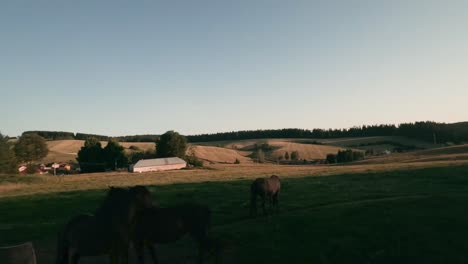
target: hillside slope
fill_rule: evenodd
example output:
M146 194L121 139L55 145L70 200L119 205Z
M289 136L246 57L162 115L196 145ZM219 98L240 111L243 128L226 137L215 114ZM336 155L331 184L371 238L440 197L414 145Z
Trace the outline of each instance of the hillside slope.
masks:
M80 149L84 144L84 140L57 140L53 141L47 141L47 145L49 149L49 153L46 158L44 158L43 162L63 162L76 161L77 154ZM125 149L125 151L130 152L130 146L135 146L142 150L147 150L154 149L155 144L151 142L119 142ZM102 146L105 147L108 143L105 141L101 141Z
M252 163L251 159L246 156L251 153L247 151L241 151L225 148L210 146L192 146L191 149L195 155L200 159L207 162L212 163L234 163L237 158L241 163Z
M468 143L463 145L459 145L446 147L442 147L424 150L410 152L404 153L397 153L388 155L384 155L371 158L361 161L354 163L359 164L374 164L397 163L424 162L447 161L468 160Z

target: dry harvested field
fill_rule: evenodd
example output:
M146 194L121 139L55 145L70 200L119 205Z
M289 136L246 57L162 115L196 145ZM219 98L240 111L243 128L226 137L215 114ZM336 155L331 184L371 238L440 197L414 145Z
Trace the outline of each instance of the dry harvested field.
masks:
M314 142L318 142L321 144L340 147L346 147L364 144L386 141L390 141L407 145L413 145L420 148L429 148L434 147L434 145L420 140L403 137L395 136L376 136L374 137L359 137L341 138L319 139L312 138L308 139L296 138L288 138L266 139L233 140L226 141L222 141L206 142L196 143L196 145L211 146L215 146L229 148L240 149L245 148L251 146L255 144L260 144L264 143L273 144L279 142L289 142L310 144Z
M196 144L199 149L203 149L205 148L208 150L212 148L225 149L231 149L244 156L249 155L255 144L261 144L266 143L274 147L274 151L272 151L270 157L274 159L284 156L285 152L291 153L296 150L299 154L299 158L308 160L323 159L330 153L336 153L343 148L327 145L314 144L308 143L312 140L305 140L305 144L297 142L303 142L299 139L257 139L255 140L223 141L204 143L198 143ZM231 157L227 160L235 160L235 157Z
M191 147L189 151L191 150L195 156L204 161L208 163L234 163L237 158L241 163L252 163L252 160L246 156L252 152L246 151L241 151L232 149L210 146L198 146L196 145Z
M425 149L435 146L433 145L416 140L402 137L365 137L361 138L318 139L263 139L209 142L192 144L192 148L195 155L207 164L220 163L233 163L237 159L242 163L251 163L252 161L249 156L255 144L267 143L275 148L273 152L269 154L270 158L276 159L288 152L298 151L300 159L312 160L325 158L328 153L335 153L340 149L352 147L365 150L369 148L379 151L386 149L391 149L392 146L383 144L378 146L374 145L368 147L359 145L380 142L389 141L406 145L410 145ZM76 160L76 155L79 150L84 144L84 140L58 140L54 141L48 141L49 153L43 162L67 162ZM129 146L135 146L142 150L154 149L154 142L120 142L127 152L131 151ZM103 148L107 143L102 141ZM312 144L317 142L321 144Z
M313 160L318 159L325 159L327 154L333 153L334 154L343 149L343 148L332 146L325 145L307 144L296 143L288 141L273 141L268 144L278 148L272 152L273 158L283 157L286 152L290 153L294 151L297 151L299 155L299 159Z

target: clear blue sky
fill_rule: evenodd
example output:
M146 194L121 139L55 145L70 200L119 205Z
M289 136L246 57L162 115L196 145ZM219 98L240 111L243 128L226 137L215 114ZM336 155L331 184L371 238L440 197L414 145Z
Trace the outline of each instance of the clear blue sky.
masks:
M396 123L420 120L451 122L468 120L468 1L393 0L383 1L317 1L251 0L223 1L219 0L109 1L90 0L70 1L3 0L0 4L0 132L13 136L27 130L55 130L113 135L160 133L173 129L185 134L237 130L293 127L304 128L333 128L376 123Z

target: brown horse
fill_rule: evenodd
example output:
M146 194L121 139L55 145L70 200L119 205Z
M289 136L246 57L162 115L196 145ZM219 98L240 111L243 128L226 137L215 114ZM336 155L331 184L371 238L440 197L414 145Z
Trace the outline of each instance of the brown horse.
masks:
M133 239L138 258L140 264L144 264L144 246L146 246L150 253L154 264L158 263L155 244L164 244L174 242L188 234L199 244L199 250L198 263L202 263L205 250L214 248L213 242L208 236L208 232L211 220L211 212L209 208L204 206L192 204L183 205L167 208L161 208L155 207L142 210L136 217L135 227Z
M279 177L275 175L268 178L259 178L255 179L251 186L251 192L250 215L253 216L257 214L257 196L260 196L262 199L262 207L264 215L266 215L265 203L267 199L270 206L270 211L274 211L272 207L276 208L276 211L279 212L279 203L278 198L281 186Z
M57 246L57 264L77 264L81 256L96 256L106 254L110 254L112 264L120 261L127 262L128 247L130 239L131 224L133 223L136 212L143 208L151 206L151 201L150 192L144 186L137 186L130 188L120 188L110 187L105 199L94 215L81 214L71 219L59 235Z

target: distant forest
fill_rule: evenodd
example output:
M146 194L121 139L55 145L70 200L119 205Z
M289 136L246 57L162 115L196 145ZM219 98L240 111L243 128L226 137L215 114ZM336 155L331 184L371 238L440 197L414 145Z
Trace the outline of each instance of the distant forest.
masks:
M405 123L398 125L373 125L348 128L349 129L315 129L311 130L305 129L279 129L257 130L230 132L186 136L190 142L202 142L232 140L255 139L264 138L310 138L323 139L330 138L353 137L388 136L403 136L422 140L428 142L444 143L448 142L457 143L468 141L468 122L453 123L451 124L431 122L425 122Z
M446 143L446 142L459 143L468 141L468 122L452 123L453 124L431 122L427 121L425 122L405 123L398 125L374 125L354 127L346 129L294 129L296 128L282 129L252 130L227 132L208 134L192 135L186 136L189 142L203 142L233 140L255 139L268 138L309 138L324 139L329 138L352 137L387 136L404 136L422 140L427 142ZM153 142L158 139L159 135L140 135L113 137L99 135L79 133L52 131L27 131L22 134L35 133L49 140L68 139L75 139L84 140L89 137L94 137L103 141L113 139L124 142Z

